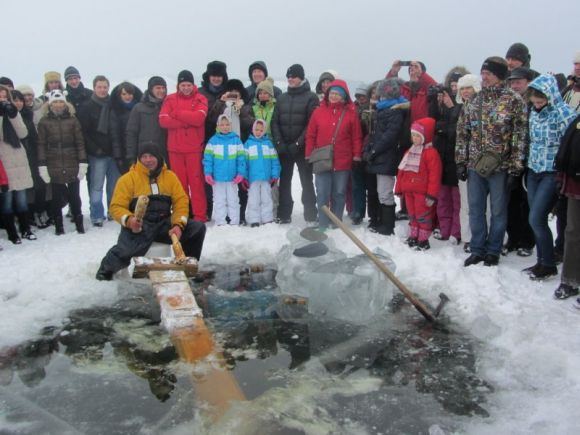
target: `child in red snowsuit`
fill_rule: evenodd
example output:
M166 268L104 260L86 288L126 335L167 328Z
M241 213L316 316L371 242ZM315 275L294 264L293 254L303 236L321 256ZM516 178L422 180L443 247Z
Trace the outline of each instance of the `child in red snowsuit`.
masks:
M404 196L409 216L409 236L407 240L408 245L418 250L425 250L430 248L429 239L433 229L433 217L436 199L438 196L441 184L442 166L440 157L432 143L436 121L432 118L420 118L411 125L411 133L413 145L405 154L398 168L398 173L395 188L395 195Z

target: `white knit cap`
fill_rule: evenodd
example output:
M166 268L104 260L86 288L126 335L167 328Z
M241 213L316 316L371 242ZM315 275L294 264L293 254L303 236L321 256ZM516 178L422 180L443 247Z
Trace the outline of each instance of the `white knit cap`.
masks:
M16 90L20 91L23 95L30 95L34 96L35 95L34 91L32 87L28 85L20 85L16 87Z
M460 95L460 89L465 88L472 87L478 94L481 90L481 81L479 76L472 74L467 74L461 77L460 77L457 83L457 90L456 101L459 105L463 103L462 99Z
M574 57L574 62L572 63L580 63L580 51L576 53Z

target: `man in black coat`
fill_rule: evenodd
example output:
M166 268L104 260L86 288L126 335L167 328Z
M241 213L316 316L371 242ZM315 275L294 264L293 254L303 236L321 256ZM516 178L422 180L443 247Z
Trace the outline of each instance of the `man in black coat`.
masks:
M139 150L139 145L147 143L155 143L159 147L165 162L168 162L167 145L166 147L167 135L167 130L160 127L159 120L159 114L163 101L167 95L167 83L162 77L154 76L148 80L148 87L141 101L137 103L130 113L126 128L126 156L128 165L135 163Z
M319 104L318 97L311 90L309 82L305 78L304 68L297 63L288 68L286 76L288 80L288 90L278 98L272 119L271 126L273 138L281 163L280 194L277 218L278 223L290 223L293 207L293 201L291 191L292 178L295 164L297 164L302 188L302 202L304 206L304 217L307 222L316 222L317 216L316 197L313 182L313 174L311 165L305 159L305 134L310 117Z
M88 100L89 100L93 92L89 89L85 88L81 80L80 72L74 66L70 66L65 69L64 76L66 83L66 88L67 94L66 98L68 102L72 104L77 112L82 104Z
M249 67L249 77L251 81L251 85L246 87L247 95L247 100L244 102L247 104L251 104L255 98L257 89L257 85L268 77L268 70L264 61L254 61ZM274 86L274 96L276 99L283 93L278 87Z

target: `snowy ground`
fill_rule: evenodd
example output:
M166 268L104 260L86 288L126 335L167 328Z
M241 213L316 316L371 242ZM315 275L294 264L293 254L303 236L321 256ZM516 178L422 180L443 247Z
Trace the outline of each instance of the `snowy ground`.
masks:
M425 300L435 304L442 288L452 301L444 309L452 321L483 341L486 349L479 359L480 376L494 384L495 390L486 406L492 417L485 419L473 418L465 432L477 434L511 433L516 434L578 434L580 414L577 402L580 397L580 312L574 312L570 301L554 301L551 296L558 283L557 279L541 283L533 283L519 271L535 262L533 258L523 259L513 255L502 259L499 268L487 268L483 266L462 267L465 255L460 247L433 240L431 250L423 253L409 250L402 242L406 232L406 223L398 223L396 237L383 237L370 233L364 226L354 227L355 234L372 249L380 246L392 255L397 265L398 277ZM59 324L71 309L113 302L117 296L117 282L96 282L94 276L101 258L116 239L120 227L114 222L108 222L101 230L88 226L86 235L75 234L72 224L66 223L66 235L57 237L49 230L38 231L38 241L25 241L19 246L10 245L4 232L0 236L0 322L0 352L27 339L36 337L44 326ZM202 259L214 262L270 261L286 241L285 233L288 227L272 224L258 228L240 227L215 227L209 224ZM360 254L357 247L337 229L328 233L348 255ZM293 217L293 225L304 226L301 204L296 203ZM300 199L299 180L295 176L294 199ZM84 211L88 216L88 200L84 191Z

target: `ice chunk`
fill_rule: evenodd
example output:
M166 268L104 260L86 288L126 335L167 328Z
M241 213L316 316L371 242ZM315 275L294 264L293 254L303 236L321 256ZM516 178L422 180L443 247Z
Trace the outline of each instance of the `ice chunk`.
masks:
M312 243L302 238L297 230L290 230L287 234L290 244L284 246L277 256L278 272L276 279L282 293L308 299L308 310L310 314L332 318L358 324L363 324L384 311L394 292L394 286L374 264L364 255L347 258L343 252L335 248L332 238L322 242L330 249L326 254L312 258L303 258L293 255L295 250ZM380 250L376 254L391 271L395 272L395 264L386 252Z

